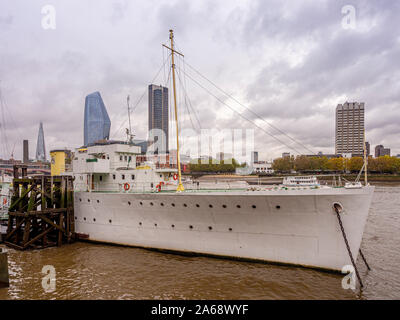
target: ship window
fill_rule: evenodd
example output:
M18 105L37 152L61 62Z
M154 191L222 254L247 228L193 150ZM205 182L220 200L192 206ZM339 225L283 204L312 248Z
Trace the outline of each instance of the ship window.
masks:
M191 229L193 229L193 226L191 225L188 227Z
M128 201L128 205L131 205L131 203L132 202Z
M99 203L99 200L97 200L97 203Z
M134 180L135 179L135 175L131 175L131 179Z
M175 204L174 203L170 204L174 207L175 207Z
M140 205L143 205L142 201L141 203L140 201Z
M80 201L82 201L81 197L79 200Z
M77 220L77 217L75 215L75 220Z
M113 179L115 180L116 179L116 175L114 173L113 175Z
M200 207L200 205L198 204L196 204L196 207Z
M160 174L160 178L162 178L162 174Z
M125 178L125 175L123 173L121 176L122 180L126 179Z
M212 208L214 206L210 204L209 207Z
M240 209L242 207L239 205L235 206Z
M232 231L232 228L229 228L229 231Z
M86 221L86 217L84 217L84 221Z
M140 227L142 224L142 222L139 222Z
M173 228L176 226L173 224L170 226Z
M185 204L183 204L184 207L188 207L187 206L186 202Z
M157 227L157 223L155 223L154 226Z
M280 205L278 205L277 204L276 209L280 209Z
M252 208L255 209L256 207L256 205L252 205Z
M212 227L210 226L207 228L210 230L212 230Z
M96 220L97 219L93 218L93 221L96 222Z
M129 162L133 159L131 158L133 157L129 156Z
M122 161L123 160L123 156L121 155L120 157L120 161Z
M224 208L228 208L227 207L225 204L221 206Z
M153 206L153 202L150 202L150 205Z
M100 174L99 179L101 182L102 180L102 176Z
M152 183L151 183L151 187L152 189L154 184Z
M88 199L88 202L90 202L90 199Z
M160 203L161 206L164 206L164 203Z
M127 156L126 157L125 155L124 160L127 161Z
M112 223L112 221L113 220L109 219L109 223Z

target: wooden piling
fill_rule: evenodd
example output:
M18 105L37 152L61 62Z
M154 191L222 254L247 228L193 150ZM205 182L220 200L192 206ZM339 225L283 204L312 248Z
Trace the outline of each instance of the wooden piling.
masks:
M7 232L4 240L5 244L11 247L22 250L30 248L44 248L50 246L60 246L65 242L70 243L74 238L74 227L73 188L72 177L68 176L43 176L28 178L23 176L22 178L18 177L14 177L13 186L14 193L12 197L12 202L9 211L9 216ZM14 169L14 174L18 173L18 170Z

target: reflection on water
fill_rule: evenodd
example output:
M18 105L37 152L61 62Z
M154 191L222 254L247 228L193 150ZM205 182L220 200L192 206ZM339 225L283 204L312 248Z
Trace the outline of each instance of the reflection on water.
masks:
M57 248L22 252L9 249L10 288L0 288L0 299L361 299L400 299L399 249L400 245L400 196L400 187L377 187L374 197L362 245L363 251L373 271L368 272L359 258L358 262L365 287L362 293L341 289L342 276L303 268L270 265L261 263L252 263L202 257L191 257L155 252L142 249L84 243L77 243ZM47 294L42 287L42 268L46 265L53 265L56 270L56 291Z

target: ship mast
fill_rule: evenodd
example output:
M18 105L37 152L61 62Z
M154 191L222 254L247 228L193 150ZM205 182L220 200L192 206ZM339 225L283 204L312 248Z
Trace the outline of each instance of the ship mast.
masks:
M179 53L179 52L174 50L173 35L173 30L171 29L169 30L170 34L169 36L171 44L171 47L164 45L163 46L172 51L171 52L172 71L173 85L174 106L175 114L176 131L177 149L177 155L178 177L178 184L177 191L179 192L184 191L184 188L182 184L181 175L180 157L179 140L179 133L178 118L177 107L176 90L175 69L174 57L174 53L181 55L183 58L183 54Z
M363 141L364 145L364 175L365 181L365 185L366 187L368 183L367 180L367 168L368 160L366 152L366 144L365 133L365 129L364 131L364 137Z

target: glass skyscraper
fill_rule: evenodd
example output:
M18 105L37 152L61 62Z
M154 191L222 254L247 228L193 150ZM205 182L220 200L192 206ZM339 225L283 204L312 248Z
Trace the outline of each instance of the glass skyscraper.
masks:
M95 92L86 96L85 103L84 126L84 145L87 146L96 142L100 140L109 139L110 132L111 122L109 117L105 106L99 92Z
M148 119L148 126L150 134L149 139L150 141L158 142L156 143L160 146L153 151L157 153L166 153L169 149L169 131L168 94L168 88L151 84L149 87ZM152 129L157 129L162 130L163 134L152 133Z
M36 153L36 160L39 161L46 161L46 153L44 137L43 125L41 121L40 123L38 135Z

